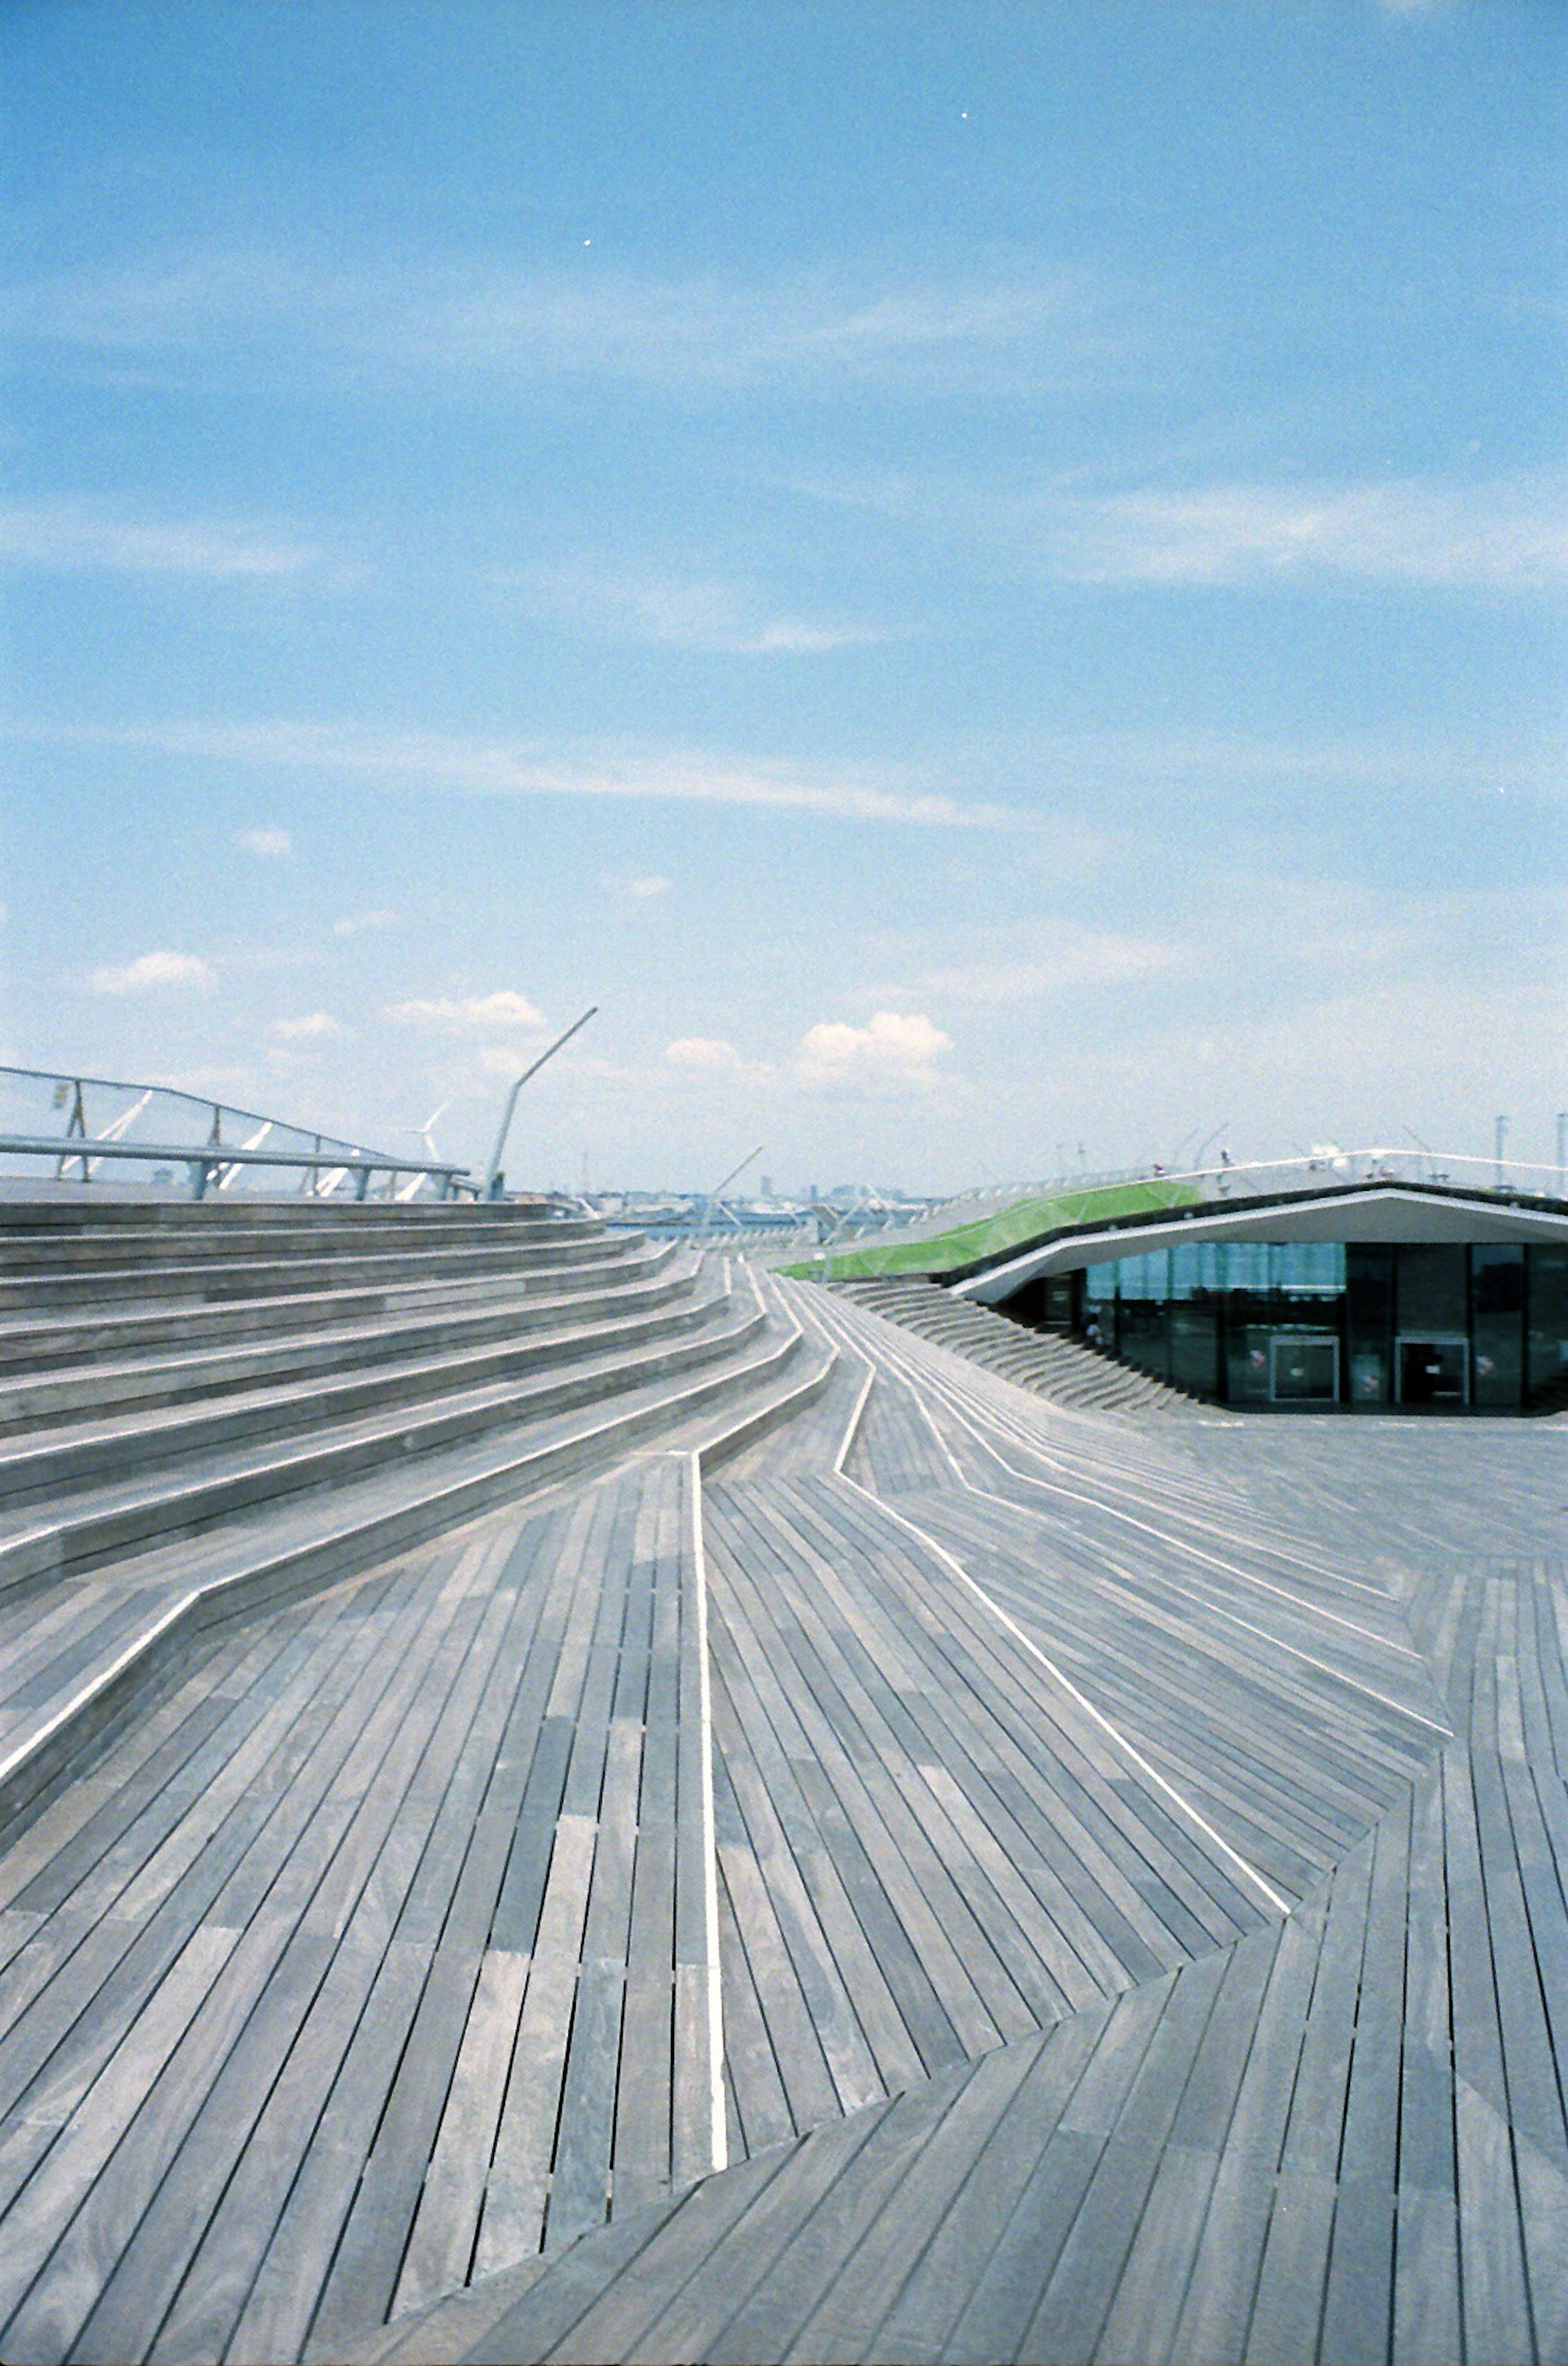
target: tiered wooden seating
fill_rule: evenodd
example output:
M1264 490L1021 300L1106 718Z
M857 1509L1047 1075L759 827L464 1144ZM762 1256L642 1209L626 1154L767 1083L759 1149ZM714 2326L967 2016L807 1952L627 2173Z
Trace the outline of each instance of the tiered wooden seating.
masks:
M368 1517L309 1583L201 1627L14 1819L0 1872L0 2356L37 2366L128 2360L1554 2360L1565 2353L1568 1667L1561 1435L1545 1424L1385 1425L1350 1463L1349 1430L1069 1408L837 1295L626 1246L585 1291L513 1343L592 1338L506 1380L525 1392L603 1358L610 1299L637 1324L691 1316L642 1352L725 1339L710 1361L527 1423L548 1451L587 1411L633 1425L595 1434L591 1464L539 1464L525 1494L376 1561ZM132 1563L109 1558L40 1582L10 1651L48 1686L78 1600ZM275 1496L163 1550L206 1552L392 1484L393 1464L321 1493ZM507 1346L490 1331L423 1343L442 1369ZM233 1411L223 1390L171 1399L157 1420ZM412 1456L428 1482L495 1439ZM518 1297L536 1311L566 1298L560 1266ZM399 1347L362 1367L376 1385L420 1358ZM304 1383L269 1368L257 1400Z
M948 1346L982 1366L1060 1404L1103 1412L1178 1413L1190 1410L1199 1402L1185 1391L1077 1341L1059 1335L1032 1332L979 1302L958 1298L938 1283L915 1278L836 1282L834 1290L921 1335Z

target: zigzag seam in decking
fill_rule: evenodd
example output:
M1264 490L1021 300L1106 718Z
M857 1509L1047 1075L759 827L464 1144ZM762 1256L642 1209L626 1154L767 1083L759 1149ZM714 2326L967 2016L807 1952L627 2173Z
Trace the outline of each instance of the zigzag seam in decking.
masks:
M240 1502L187 1536L0 1594L0 1717L36 1780L14 1786L0 1871L0 2355L10 2360L732 2359L1506 2362L1568 2355L1568 1594L1559 1435L1528 1422L1344 1437L1063 1401L975 1359L976 1326L931 1336L856 1298L675 1258L532 1212L463 1218L462 1259L494 1246L492 1299L470 1277L368 1314L355 1266L369 1245L409 1263L444 1237L434 1211L376 1242L373 1210L305 1243L326 1328L250 1329L276 1295L192 1306L217 1387L156 1414L167 1329L116 1346L122 1410L97 1414L70 1371L16 1381L15 1457L164 1441L147 1504L266 1466L266 1419L333 1409L342 1456L282 1431L283 1460L336 1482ZM395 1439L403 1386L432 1414L423 1449L356 1469L353 1425ZM476 1355L511 1393L511 1425L461 1430ZM124 1216L65 1260L102 1279L130 1269ZM231 1263L283 1279L273 1219ZM190 1270L221 1268L223 1225L205 1212ZM92 1682L129 1648L134 1664L92 1714ZM27 1429L27 1389L56 1389L51 1424ZM179 1227L158 1227L163 1272L180 1263Z

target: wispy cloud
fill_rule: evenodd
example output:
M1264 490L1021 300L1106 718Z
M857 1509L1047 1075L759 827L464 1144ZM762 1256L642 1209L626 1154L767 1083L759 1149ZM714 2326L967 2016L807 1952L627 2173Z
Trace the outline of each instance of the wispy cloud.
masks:
M269 1031L279 1042L300 1044L344 1040L350 1031L328 1012L317 1011L293 1019L282 1019L273 1022Z
M169 950L154 950L123 965L105 965L94 971L89 981L93 992L118 996L172 987L210 988L216 982L214 970L199 957Z
M0 561L51 570L73 569L197 577L209 580L269 579L295 576L322 568L325 555L316 546L232 523L137 520L100 504L84 501L46 501L13 504L0 510Z
M1081 274L1006 265L949 276L873 264L745 278L716 273L678 277L615 269L587 254L570 270L523 271L499 264L358 264L250 250L187 250L114 268L61 273L0 292L0 334L122 370L135 361L186 374L225 368L362 375L387 367L491 380L610 378L697 391L763 383L888 383L916 393L1032 386L1070 374L1123 340L1106 327L1102 299Z
M1568 770L1560 746L1490 736L1367 733L1308 738L1274 737L1243 731L1108 730L1021 737L976 749L953 764L957 775L1030 777L1055 795L1085 797L1135 789L1145 798L1165 793L1186 795L1219 787L1302 794L1320 789L1433 795L1512 795L1554 799L1568 794ZM1101 861L1137 854L1138 843L1090 831L1083 834L1077 868L1089 870ZM1052 845L1052 868L1062 869L1074 850L1074 834L1063 830L1064 846Z
M528 998L514 990L502 989L484 996L452 998L413 999L388 1007L384 1015L396 1022L453 1033L496 1034L536 1033L545 1029L545 1017Z
M276 827L261 827L243 830L237 834L235 843L241 850L262 859L282 859L290 857L293 852L292 841L288 831Z
M323 772L352 778L492 794L650 799L788 810L826 818L968 828L1018 829L1031 827L1026 814L988 803L965 803L942 793L903 784L832 777L812 779L788 770L692 754L626 749L564 758L529 743L427 733L382 732L367 727L279 722L233 725L171 722L128 726L5 725L6 736L47 744L108 747L291 771Z
M739 1084L773 1087L778 1073L772 1064L747 1060L734 1043L724 1038L685 1037L670 1042L663 1053L664 1065L687 1081L733 1087Z
M858 509L1004 556L1008 565L1056 581L1168 588L1305 586L1357 581L1435 592L1481 590L1517 593L1558 587L1568 578L1568 470L1544 469L1472 480L1433 475L1396 478L1096 486L1080 475L997 485L934 473L818 469L788 477L790 490L837 507Z
M353 937L363 933L383 930L396 924L398 916L393 909L381 907L357 913L341 916L333 922L333 934L343 937Z
M1183 492L1137 491L1063 501L1054 535L1047 531L1066 572L1083 582L1243 587L1336 578L1429 589L1536 590L1568 580L1568 479L1557 472L1467 485L1416 479L1316 486L1223 485Z
M1190 949L1174 941L1096 932L1064 921L1032 925L1027 931L1002 931L997 950L987 957L919 970L897 990L903 995L958 1001L1005 1005L1032 1001L1081 987L1128 983L1168 975L1190 964Z
M880 641L889 637L877 626L781 613L759 586L714 579L693 579L589 567L502 572L495 580L502 590L518 595L533 612L592 634L717 654L756 656L811 654Z

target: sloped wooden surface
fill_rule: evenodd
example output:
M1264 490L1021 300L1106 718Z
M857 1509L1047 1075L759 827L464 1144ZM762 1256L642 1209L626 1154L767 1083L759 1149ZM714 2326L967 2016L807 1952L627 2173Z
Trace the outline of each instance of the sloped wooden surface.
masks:
M33 1817L0 1863L0 2357L17 2361L290 2358L766 2360L1549 2360L1568 2355L1568 1580L1562 1433L1530 1423L1149 1424L1061 1410L842 1301L796 1286L784 1298L838 1353L829 1380L784 1423L701 1468L691 1425L592 1484L574 1484L217 1637ZM723 2012L719 2093L706 2011L713 1969Z

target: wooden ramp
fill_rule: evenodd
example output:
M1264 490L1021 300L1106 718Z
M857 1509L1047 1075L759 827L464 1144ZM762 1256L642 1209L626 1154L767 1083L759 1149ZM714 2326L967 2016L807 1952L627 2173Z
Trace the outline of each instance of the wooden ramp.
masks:
M1530 2361L1568 2358L1568 1604L1563 1435L1539 1423L1213 1425L1067 1410L810 1285L761 1285L778 1353L719 1409L672 1385L664 1425L606 1473L558 1477L465 1528L199 1636L17 1814L0 1861L0 2349L6 2360L662 2360Z

